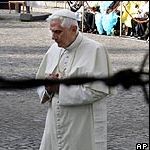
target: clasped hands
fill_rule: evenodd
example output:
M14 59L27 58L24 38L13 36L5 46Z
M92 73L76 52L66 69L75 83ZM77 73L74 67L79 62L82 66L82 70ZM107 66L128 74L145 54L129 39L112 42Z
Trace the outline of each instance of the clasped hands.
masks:
M58 93L59 91L59 84L55 84L53 85L46 85L45 88L46 90L49 94L54 93ZM54 73L50 74L47 76L46 75L46 79L59 79L59 74L55 74Z

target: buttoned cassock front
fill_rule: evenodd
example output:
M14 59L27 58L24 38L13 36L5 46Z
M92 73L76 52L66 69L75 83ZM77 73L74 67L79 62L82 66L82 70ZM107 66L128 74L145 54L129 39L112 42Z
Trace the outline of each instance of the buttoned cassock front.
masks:
M107 150L107 112L106 105L105 96L110 93L109 88L100 82L95 83L91 83L78 86L70 86L60 85L59 91L59 95L55 94L51 101L50 99L49 106L45 126L43 137L41 143L40 150ZM79 33L76 39L66 50L68 54L69 58L65 70L65 77L80 76L80 75L91 76L96 76L100 77L104 76L108 76L111 72L109 60L107 52L101 44L90 39L86 37ZM45 75L51 73L59 73L58 69L61 55L65 49L59 48L55 42L50 48L45 55L42 61L36 76L36 78L45 78ZM45 92L45 87L43 86L38 88L38 94L42 102Z

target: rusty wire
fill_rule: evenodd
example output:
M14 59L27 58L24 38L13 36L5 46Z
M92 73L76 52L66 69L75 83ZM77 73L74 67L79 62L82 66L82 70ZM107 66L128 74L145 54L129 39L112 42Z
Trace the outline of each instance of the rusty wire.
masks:
M149 97L148 93L146 89L146 86L149 85L149 72L145 72L144 70L145 64L146 66L146 61L148 58L149 54L146 54L143 60L139 71L135 71L131 68L122 70L109 77L105 77L101 78L97 77L87 77L83 76L66 78L62 79L7 79L3 77L0 77L0 90L11 90L20 89L24 90L30 88L35 88L39 86L46 85L63 84L68 86L75 85L80 85L91 82L102 82L106 85L112 88L117 86L120 85L125 89L128 90L132 87L134 86L138 86L142 88L146 102L149 103Z

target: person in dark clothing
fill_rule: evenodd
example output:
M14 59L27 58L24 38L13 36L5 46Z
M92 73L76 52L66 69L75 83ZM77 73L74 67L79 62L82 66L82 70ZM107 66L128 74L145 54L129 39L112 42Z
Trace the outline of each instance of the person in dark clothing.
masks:
M95 22L95 12L99 12L100 11L99 7L100 9L100 6L95 6L97 7L92 7L90 12L88 11L85 12L85 18L84 23L85 21L84 25L85 23L85 30L84 31L86 32L93 33L97 34L98 33L97 28Z
M147 23L146 31L145 29L144 35L139 38L141 40L149 40L149 20Z
M143 36L145 31L147 27L147 22L149 21L143 18L138 18L138 20L135 20L134 17L131 21L132 28L131 31L131 35L130 36L138 37L141 36L139 37Z
M138 9L138 16L134 18L131 19L132 30L131 31L131 36L140 37L144 36L145 32L147 28L147 25L149 25L149 3L148 1L144 1L144 4L140 7Z

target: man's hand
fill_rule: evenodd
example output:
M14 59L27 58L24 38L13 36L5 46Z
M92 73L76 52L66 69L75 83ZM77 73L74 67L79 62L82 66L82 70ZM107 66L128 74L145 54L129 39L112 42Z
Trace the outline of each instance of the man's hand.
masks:
M59 91L59 85L55 84L57 85L49 85L45 86L45 88L47 91L47 92L51 94L52 93L58 93ZM48 79L58 79L59 78L59 74L50 74L45 78Z

